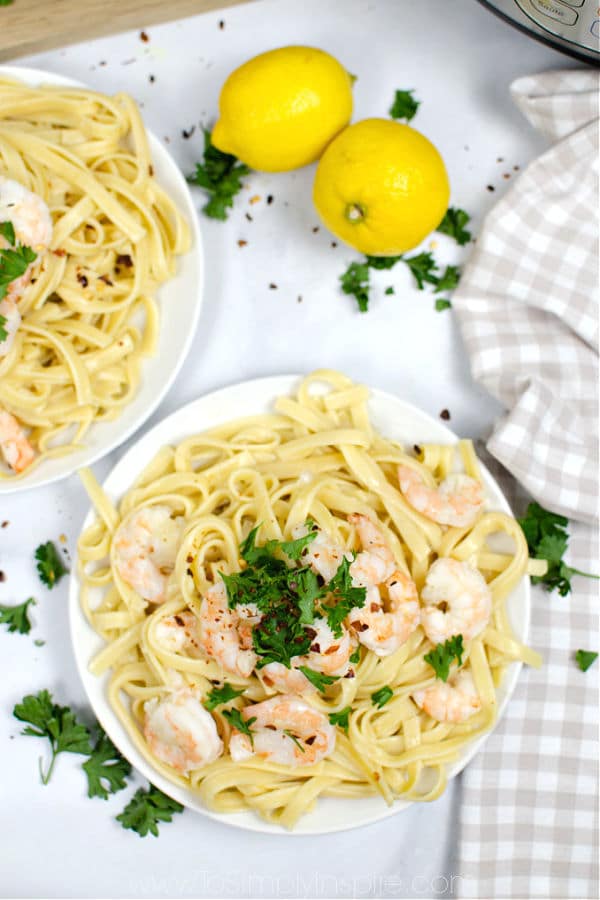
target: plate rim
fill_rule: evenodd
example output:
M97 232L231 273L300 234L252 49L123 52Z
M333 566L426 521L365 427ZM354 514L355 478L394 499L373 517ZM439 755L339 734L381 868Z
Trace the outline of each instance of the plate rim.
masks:
M191 254L196 256L198 271L197 283L194 292L195 300L192 318L187 318L183 347L167 379L161 383L150 404L131 421L127 422L128 403L119 417L125 424L123 432L104 447L91 452L88 458L66 468L64 472L43 477L33 483L25 479L0 479L0 496L14 494L47 486L61 481L74 475L79 467L92 465L120 447L140 429L156 411L172 387L189 355L197 330L204 301L206 264L203 240L198 216L190 189L182 172L173 157L160 141L156 134L144 124L152 159L160 157L162 162L169 165L173 178L183 188L188 207L185 212L190 228L192 240L191 247L184 256ZM0 75L22 81L29 85L37 83L87 89L99 93L106 93L71 77L32 67L0 63ZM157 354L143 361L140 382L144 380L144 371L147 365L159 359ZM167 322L161 314L161 329ZM155 294L160 299L161 284ZM74 453L63 458L68 461Z
M68 610L70 639L79 677L94 714L113 742L139 773L165 793L182 803L190 811L225 825L253 832L297 837L336 833L361 828L398 814L418 802L398 800L388 807L381 798L381 810L360 820L339 826L302 828L302 819L292 831L264 821L250 809L240 813L219 813L204 806L196 799L197 806L189 806L185 799L192 793L186 788L180 788L166 779L139 754L125 732L116 740L98 708L101 702L105 708L107 703L102 686L97 698L88 689L88 683L102 685L102 679L89 673L89 659L83 659L84 649L77 633L83 627L92 630L80 607L79 558L75 550L69 585ZM257 403L265 401L272 403L277 395L294 387L305 375L297 373L290 375L273 375L239 381L203 394L183 405L158 422L138 439L116 463L103 481L102 487L111 499L118 500L131 485L115 493L110 484L124 477L121 472L129 468L129 462L139 449L140 443L147 442L153 455L170 440L165 437L154 439L154 433L170 427L175 436L172 422L177 419L192 421L196 407L207 402L216 402L224 395L234 395L240 388L262 390ZM463 756L448 768L448 782L463 771L498 726L516 688L523 665L522 661L514 661L508 668L502 688L505 693L498 704L497 716L493 727L471 743ZM403 400L391 392L369 387L369 394L410 412L445 434L453 444L460 439L450 428L414 404ZM527 644L531 623L531 581L525 574L517 586L522 589L523 626L516 637ZM512 515L512 509L497 481L483 462L479 460L484 479L500 496L499 505ZM94 508L91 502L83 520L79 534L91 524ZM237 818L242 816L253 816L248 822ZM129 751L136 756L135 762L130 761ZM143 462L137 466L138 472L147 464ZM214 427L208 423L203 430Z

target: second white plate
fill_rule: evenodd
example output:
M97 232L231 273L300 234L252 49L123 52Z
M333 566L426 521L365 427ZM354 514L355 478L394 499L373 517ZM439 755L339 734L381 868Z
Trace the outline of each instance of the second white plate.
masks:
M144 361L139 391L116 420L94 423L84 438L84 447L73 454L45 461L33 470L30 475L15 481L8 479L0 479L0 494L16 492L54 482L66 477L78 469L91 464L127 440L153 413L173 383L187 356L196 330L203 295L204 263L202 241L197 214L186 182L176 163L156 136L147 131L156 179L169 195L188 222L191 230L192 247L188 253L178 258L176 275L158 288L157 295L161 319L157 349L154 356ZM0 66L0 76L16 79L32 86L48 84L79 88L84 87L80 82L44 71L14 66Z

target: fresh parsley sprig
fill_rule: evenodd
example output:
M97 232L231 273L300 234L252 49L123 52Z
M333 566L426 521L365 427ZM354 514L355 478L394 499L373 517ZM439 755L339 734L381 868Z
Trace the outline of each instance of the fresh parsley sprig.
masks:
M51 590L68 571L62 560L61 556L53 543L49 541L37 547L35 554L35 558L37 561L37 568L40 580Z
M598 652L580 650L576 651L575 657L577 664L581 671L585 672L588 670L598 657Z
M414 117L421 102L414 98L414 89L408 90L396 90L393 103L389 111L389 115L395 119L403 119L408 122Z
M339 676L330 676L315 671L306 666L300 666L299 669L305 676L320 692L324 692L328 686L339 680Z
M446 682L448 678L451 664L455 658L459 666L462 664L462 657L464 653L463 640L462 634L458 634L448 639L442 644L437 644L435 648L428 653L424 655L424 659L435 671L436 677Z
M18 244L12 223L4 220L0 225L0 234L10 246L8 247L0 248L0 301L4 298L8 291L8 286L15 280L24 275L31 263L35 261L37 255L30 247ZM4 335L0 340L6 340L6 330L2 328ZM6 325L6 318L2 324Z
M543 576L531 576L532 584L542 584L547 591L557 590L561 596L567 596L571 591L571 580L574 575L597 579L598 575L583 572L567 565L562 559L568 547L569 536L567 531L568 521L566 517L548 511L536 502L531 502L527 508L526 515L518 520L527 541L530 555L534 558L548 561L548 571Z
M31 629L31 622L29 618L28 611L29 606L36 605L36 600L32 596L21 605L11 606L0 605L0 624L4 624L8 625L8 632L17 632L21 634L28 634Z
M376 691L371 694L371 701L376 707L380 709L392 699L393 695L393 690L387 685Z
M238 690L232 687L227 681L220 687L213 687L208 693L203 703L204 707L210 712L218 706L225 704L244 694L245 689Z
M40 757L39 768L42 784L48 785L58 755L63 752L68 752L90 755L92 751L89 732L86 726L78 722L75 715L69 707L61 706L53 702L52 695L46 690L40 690L37 695L27 695L13 708L13 715L21 721L28 723L20 734L44 738L50 742L51 756L50 763L45 772Z
M209 199L203 208L203 212L209 217L222 221L227 219L229 209L233 207L233 199L243 187L242 179L250 173L249 167L239 162L235 156L220 151L212 144L211 133L208 129L204 129L204 152L202 162L196 164L196 170L194 174L188 177L188 181L203 188L209 195Z
M329 720L332 725L340 727L347 735L349 727L349 717L352 710L351 706L348 706L338 712L329 713Z
M235 729L249 737L253 747L253 734L251 730L251 726L256 720L256 716L245 719L243 718L241 713L238 709L235 708L223 711L223 715Z
M436 230L453 238L460 246L464 246L472 239L472 235L465 227L470 220L470 215L460 208L449 207L442 221Z
M96 742L88 759L82 766L87 778L89 798L98 797L106 800L109 796L127 787L127 778L131 772L131 765L121 754L106 734L100 727Z
M158 838L158 823L171 822L173 814L183 812L184 806L166 795L156 787L150 785L148 789L139 788L122 812L116 818L121 824L123 828L135 831L140 837L144 837L149 833Z
M367 312L369 301L369 267L368 263L364 263L352 262L348 268L340 277L341 288L344 293L355 298L360 312Z

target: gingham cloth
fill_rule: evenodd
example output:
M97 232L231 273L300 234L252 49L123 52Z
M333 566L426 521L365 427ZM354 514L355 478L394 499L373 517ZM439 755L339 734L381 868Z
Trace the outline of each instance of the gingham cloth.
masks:
M551 149L530 165L487 217L453 300L475 379L504 404L506 411L487 442L503 485L520 514L528 500L508 471L545 507L570 517L569 564L585 571L598 571L597 512L598 488L598 73L563 70L520 79L512 85L513 98L531 124L555 142ZM519 898L523 897L598 898L597 845L597 665L583 674L573 660L576 649L598 650L598 582L575 576L572 595L565 598L534 587L530 644L545 657L541 671L525 670L501 723L463 775L457 884L463 897Z

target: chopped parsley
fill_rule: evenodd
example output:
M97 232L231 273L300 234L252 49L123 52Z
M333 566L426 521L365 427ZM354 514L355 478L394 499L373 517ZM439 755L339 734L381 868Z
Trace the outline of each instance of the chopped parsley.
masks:
M389 270L395 266L400 261L404 259L402 255L397 256L366 256L366 263L369 268L377 270Z
M250 726L256 721L256 717L252 717L246 720L242 716L241 712L238 709L234 708L232 710L223 710L223 715L230 723L230 724L240 732L248 736L253 746L253 735Z
M339 679L339 676L330 676L315 671L305 666L300 666L299 669L305 676L320 692L324 692L327 686L332 684Z
M31 629L31 622L28 615L28 607L31 605L36 605L36 600L31 597L20 605L12 606L8 606L0 605L0 624L4 624L8 625L8 632L14 633L17 632L21 634L28 634Z
M49 589L52 589L68 571L63 562L60 555L55 546L50 540L37 548L35 552L35 558L37 561L37 568L40 579Z
M465 227L470 220L470 216L464 210L457 208L449 207L442 221L436 230L453 238L461 246L465 245L472 239L472 235Z
M452 291L457 287L460 277L460 271L458 267L453 265L447 265L443 273L439 278L435 286L435 293L439 293L447 291Z
M581 671L585 672L588 670L598 657L598 653L596 652L582 650L578 650L575 655L576 661Z
M144 837L149 833L158 838L158 823L171 822L173 814L183 812L184 806L166 795L156 787L150 785L148 789L140 788L136 792L121 814L115 817L121 824L123 828L135 831L140 837Z
M526 515L518 520L527 541L530 555L534 558L548 561L548 571L543 576L532 576L531 580L533 584L542 584L548 592L557 590L561 596L567 596L571 591L571 577L575 575L598 579L598 575L583 572L567 565L562 558L567 550L569 537L567 530L568 521L566 517L548 511L536 502L531 502L527 508Z
M463 636L459 634L448 639L442 644L437 644L434 649L424 656L424 660L435 670L436 677L446 682L449 675L450 665L455 658L460 666L462 663L462 657L464 652L463 641Z
M408 122L414 117L417 112L420 102L414 98L414 90L396 90L394 100L389 112L390 116L394 119L403 119Z
M446 298L437 298L434 305L437 312L440 312L444 310L448 309L452 307L451 301Z
M361 652L360 645L358 645L355 650L351 655L349 659L351 660L349 661L355 664L360 662L361 656Z
M352 262L347 269L340 277L341 286L344 293L355 297L360 312L367 312L369 300L369 265L365 263Z
M415 279L418 290L423 290L426 282L437 286L439 280L434 272L439 268L431 252L423 252L412 257L403 258L403 260L409 268Z
M224 682L223 687L213 687L208 693L206 698L203 703L204 707L209 711L211 711L220 705L227 703L243 694L245 689L237 690L232 687L228 682Z
M8 332L6 329L7 319L2 315L0 315L0 343L4 342L8 336Z
M0 234L8 243L11 247L15 247L16 239L13 223L9 221L2 221L0 224Z
M393 691L388 685L371 694L371 702L380 709L389 702L389 701L393 696Z
M284 729L284 734L292 740L302 753L305 753L305 749L302 745L297 737L288 729Z
M54 703L51 694L46 690L42 690L36 695L27 695L13 710L13 715L21 721L28 723L20 734L44 738L50 742L51 762L44 773L41 757L39 761L39 769L42 782L46 786L50 779L57 756L62 752L69 752L90 755L92 751L89 732L86 726L78 722L71 709Z
M83 763L82 767L87 777L89 798L98 797L106 800L109 796L123 789L127 786L126 778L131 772L131 765L121 754L101 727L97 740L87 761Z
M332 725L342 728L347 735L349 727L349 718L351 711L351 706L348 706L338 712L329 713L329 720Z
M227 219L229 209L233 207L233 200L242 188L242 179L250 173L249 167L239 162L235 156L220 151L212 144L210 131L204 128L204 155L201 163L197 163L195 173L188 178L189 182L203 188L209 195L209 199L203 208L203 212L209 217L222 221Z
M269 540L263 545L257 545L258 526L252 530L240 546L240 552L247 568L231 575L221 574L227 589L229 607L233 608L240 604L255 604L263 614L260 622L252 630L253 648L258 657L257 668L261 668L270 663L280 663L291 669L291 658L309 653L314 634L309 628L317 614L325 617L334 635L339 638L342 634L341 624L353 607L365 605L366 589L353 587L349 569L349 561L345 557L329 584L323 586L310 566L301 565L302 555L317 534L313 521L305 522L307 535L292 541ZM326 683L318 673L312 673L318 683L312 682L322 690Z

